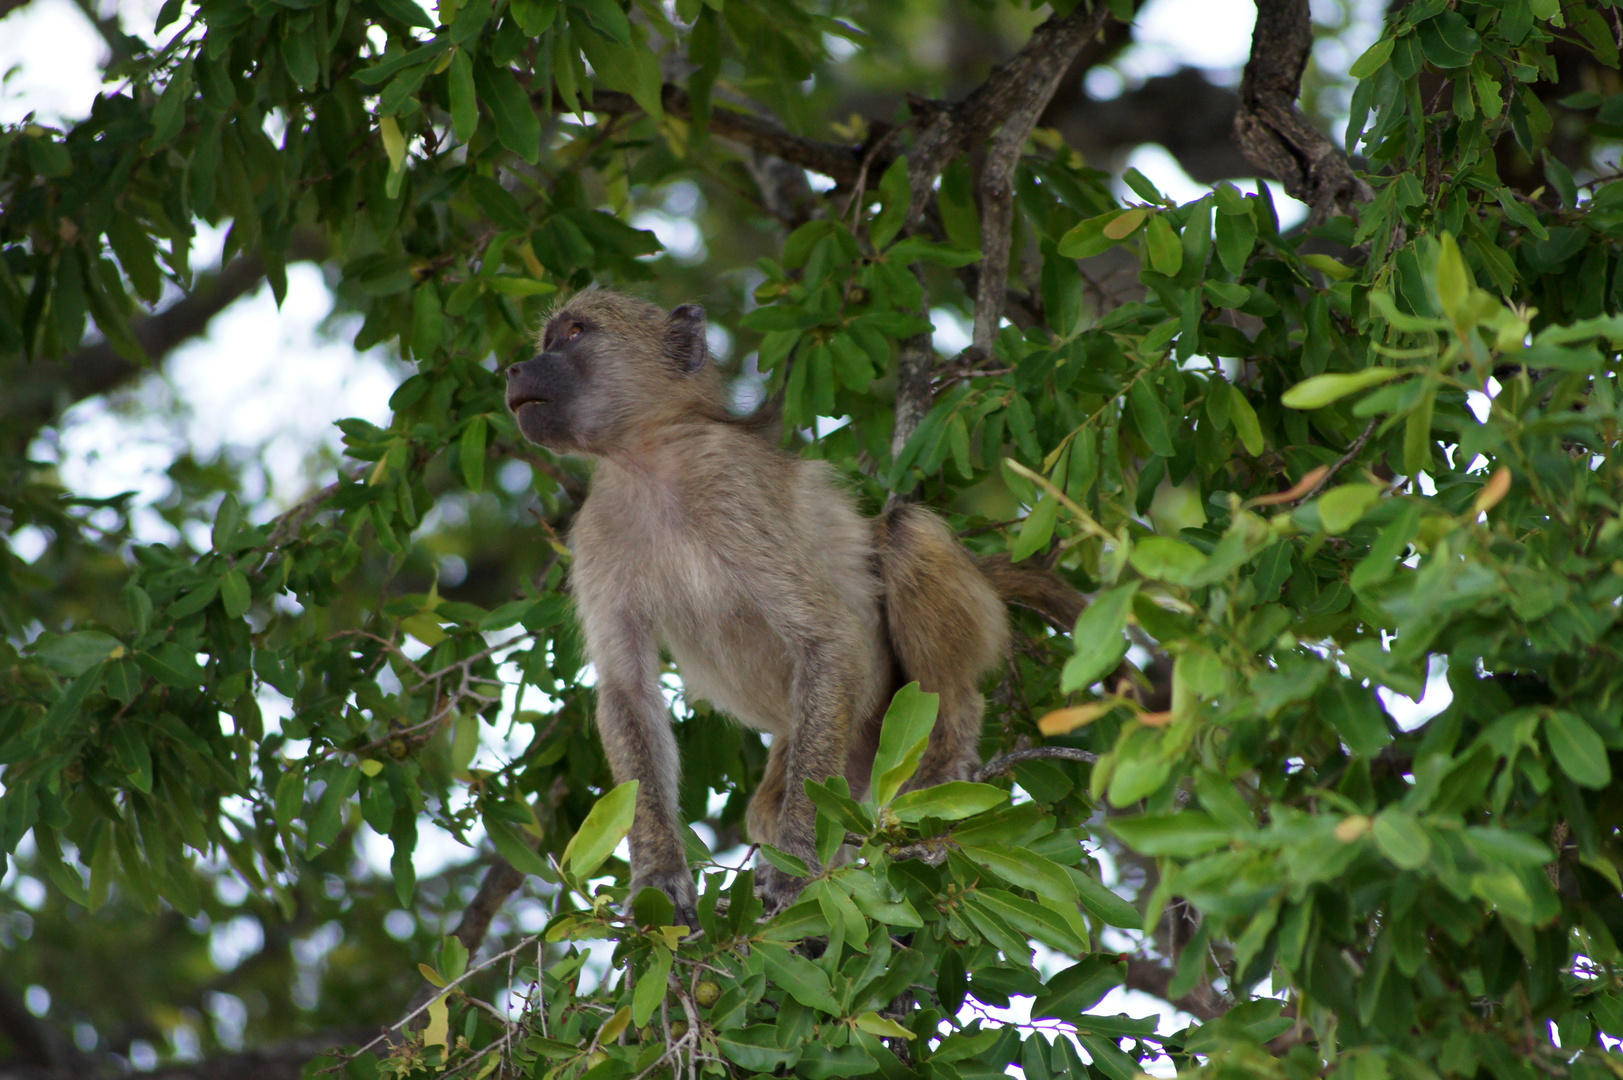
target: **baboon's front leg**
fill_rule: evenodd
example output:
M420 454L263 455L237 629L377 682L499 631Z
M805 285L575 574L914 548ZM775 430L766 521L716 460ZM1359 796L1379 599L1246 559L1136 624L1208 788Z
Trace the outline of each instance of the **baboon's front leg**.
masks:
M645 887L659 888L676 906L676 924L697 928L695 883L687 862L678 810L679 756L669 714L657 680L657 652L651 629L626 618L607 631L588 626L588 646L599 676L596 722L616 782L640 781L630 840L632 900Z

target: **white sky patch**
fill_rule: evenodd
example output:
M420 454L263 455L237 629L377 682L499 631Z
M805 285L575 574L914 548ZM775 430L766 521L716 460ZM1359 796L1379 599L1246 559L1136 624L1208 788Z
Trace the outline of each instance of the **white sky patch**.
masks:
M188 447L201 459L223 451L240 460L258 459L269 490L247 491L251 499L268 494L257 515L268 517L293 502L322 477L305 475L312 452L324 447L335 460L343 444L333 421L355 415L386 426L390 417L387 401L401 379L380 349L358 354L343 341L355 328L344 324L331 333L322 328L334 301L319 270L305 263L288 267L288 293L280 311L267 287L237 302L214 319L205 336L174 351L159 376L143 379L124 394L89 399L72 408L31 450L38 459L57 462L64 484L83 495L100 498L134 490L138 507L165 497L171 487L164 470ZM175 532L150 509L134 515L137 540L173 541ZM172 406L178 406L179 424L171 419Z
M1417 701L1384 687L1377 687L1377 692L1386 708L1402 731L1413 731L1448 707L1452 703L1453 693L1447 679L1447 659L1440 656L1431 656L1429 663L1427 681L1421 698Z
M1188 66L1206 69L1221 82L1236 83L1248 56L1256 6L1248 0L1150 0L1135 18L1134 43L1114 65L1129 81L1140 81Z
M72 0L34 0L0 22L0 71L6 76L0 88L0 123L17 124L33 113L38 122L54 126L86 116L101 86L99 62L107 51L102 39Z
M935 349L949 356L958 354L972 342L973 325L953 309L945 308L936 308L929 312L933 327L932 341Z

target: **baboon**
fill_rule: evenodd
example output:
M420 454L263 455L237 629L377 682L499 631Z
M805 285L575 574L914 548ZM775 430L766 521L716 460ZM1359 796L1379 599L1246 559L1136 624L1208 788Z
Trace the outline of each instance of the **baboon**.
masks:
M746 816L750 837L798 856L816 871L814 813L803 783L844 775L855 797L865 794L884 712L896 688L912 680L940 696L940 713L911 789L969 777L978 763L983 704L979 683L1003 659L1010 633L1004 600L1027 603L1070 625L1082 598L1052 575L994 559L977 562L935 515L914 506L897 506L876 521L865 518L825 463L798 458L762 435L760 422L732 414L707 353L704 311L691 303L666 312L651 303L608 291L587 291L555 311L544 328L539 356L507 368L507 401L525 438L554 451L591 455L599 464L571 532L572 585L588 653L597 673L597 723L616 781L641 781L630 840L633 898L643 887L659 887L676 904L678 922L693 927L696 896L678 821L678 753L659 679L661 645L673 655L687 692L772 737L768 765ZM762 861L757 879L770 904L784 906L805 884Z

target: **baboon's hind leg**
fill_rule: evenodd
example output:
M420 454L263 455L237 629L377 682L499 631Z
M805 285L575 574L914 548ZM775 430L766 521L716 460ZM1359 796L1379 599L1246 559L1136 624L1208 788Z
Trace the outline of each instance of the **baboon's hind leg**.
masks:
M913 789L970 777L979 762L979 744L984 703L979 687L984 677L1003 660L1009 639L1008 616L1001 598L942 520L922 508L904 505L891 510L878 524L877 545L889 638L904 681L917 680L924 691L940 694L940 712L926 752L908 789Z

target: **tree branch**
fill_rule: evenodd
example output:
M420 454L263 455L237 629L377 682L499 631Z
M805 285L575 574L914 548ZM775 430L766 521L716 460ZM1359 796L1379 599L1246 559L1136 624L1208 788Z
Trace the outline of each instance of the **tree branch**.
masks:
M1010 231L1012 224L1012 174L1026 139L1079 50L1103 26L1109 11L1101 5L1096 9L1048 19L1034 31L1025 46L958 104L933 112L908 154L911 203L907 227L915 228L922 219L937 176L951 159L976 148L993 131L1006 131L995 140L981 184L982 257L977 290L975 344L987 351L1004 311ZM898 353L893 455L899 455L932 403L935 354L928 334L904 341Z
M1012 751L995 757L977 770L974 776L975 782L982 782L1007 772L1017 765L1030 760L1053 759L1079 762L1091 764L1097 763L1098 755L1089 751L1067 747L1045 746Z
M1204 982L1192 992L1176 999L1169 996L1169 989L1175 973L1172 968L1152 960L1130 956L1127 961L1127 974L1125 985L1128 989L1138 990L1165 1001L1203 1021L1213 1020L1225 1014L1232 1003L1228 1001L1208 983Z
M717 104L712 109L708 129L710 133L829 177L844 185L855 185L862 166L861 149L797 135L771 120ZM594 92L592 103L585 108L595 113L610 115L639 113L643 110L627 93L599 89ZM688 93L668 82L661 90L665 111L690 122L693 116Z
M1374 197L1369 186L1355 175L1344 152L1309 123L1297 105L1301 79L1313 44L1309 0L1257 0L1257 18L1250 55L1241 84L1239 107L1235 117L1235 135L1244 155L1262 174L1279 180L1291 196L1311 206L1310 223L1317 223L1334 216L1352 213L1357 204Z
M933 190L934 180L952 159L972 149L1011 119L1017 118L1032 100L1042 103L1030 119L1032 123L1052 97L1059 80L1083 45L1098 32L1110 15L1102 3L1094 10L1077 10L1064 17L1053 16L1040 25L1013 58L997 68L960 103L934 113L909 152L909 179L912 195L909 224L916 225Z

